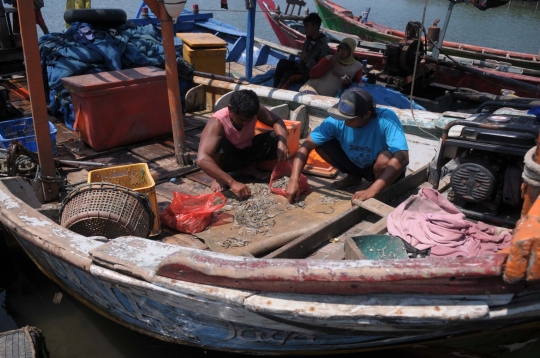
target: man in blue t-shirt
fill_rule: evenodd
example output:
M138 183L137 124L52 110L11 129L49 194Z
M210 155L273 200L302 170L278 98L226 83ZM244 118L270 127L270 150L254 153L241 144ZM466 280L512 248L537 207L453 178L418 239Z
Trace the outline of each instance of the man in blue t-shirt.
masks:
M286 190L288 200L292 202L300 197L298 181L301 172L305 165L310 152L314 149L326 161L347 175L344 179L334 182L333 186L338 189L342 189L352 185L360 184L363 178L372 183L366 190L358 191L353 195L353 199L366 200L375 196L383 189L404 175L409 159L407 142L400 122L396 114L388 109L375 108L372 97L367 91L360 89L354 89L344 92L338 104L328 110L329 117L325 119L321 125L311 132L299 149L294 158L290 183Z

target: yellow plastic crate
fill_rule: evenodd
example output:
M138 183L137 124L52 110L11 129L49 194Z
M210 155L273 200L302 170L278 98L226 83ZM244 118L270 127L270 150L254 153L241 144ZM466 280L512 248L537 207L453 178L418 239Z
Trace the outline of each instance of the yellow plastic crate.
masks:
M103 182L120 185L134 190L140 193L146 194L148 196L155 219L150 236L158 235L161 231L157 201L155 186L155 183L151 175L147 163L140 163L135 164L112 167L90 171L88 174L88 183Z

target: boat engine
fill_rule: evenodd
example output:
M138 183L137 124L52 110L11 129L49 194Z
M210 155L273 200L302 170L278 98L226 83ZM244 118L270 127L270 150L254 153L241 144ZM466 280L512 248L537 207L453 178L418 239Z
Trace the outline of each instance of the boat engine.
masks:
M386 49L383 61L385 67L382 72L374 74L376 80L400 87L406 86L409 80L408 77L414 72L415 59L419 40L420 46L419 50L420 54L425 54L424 43L420 41L421 27L422 25L418 22L412 21L407 24L405 35L405 39L398 43L393 43L386 45Z
M498 214L503 206L509 209L518 208L522 205L521 190L524 154L535 145L540 131L540 122L536 117L514 109L500 109L495 113L485 109L492 108L499 108L504 105L500 102L485 102L477 112L466 119L452 122L445 127L438 156L432 168L437 170L429 176L432 184L438 183L443 165L451 160L457 165L451 174L449 199L467 215L487 221L490 216ZM518 105L522 108L530 108L530 105Z

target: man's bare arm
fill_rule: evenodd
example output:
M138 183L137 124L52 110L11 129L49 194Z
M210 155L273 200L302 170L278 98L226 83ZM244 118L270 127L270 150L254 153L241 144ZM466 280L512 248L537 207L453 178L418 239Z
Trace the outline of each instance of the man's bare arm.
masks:
M212 117L209 120L202 133L198 151L198 158L197 162L199 167L209 176L221 183L231 186L234 181L234 179L220 168L214 159L217 150L221 140L225 135L223 126L217 119Z
M260 105L258 114L257 115L257 119L262 123L268 126L273 128L279 140L278 147L278 161L283 161L289 159L289 149L287 145L287 137L288 135L286 127L283 121L280 117L266 109L264 106Z
M293 162L292 171L290 179L290 183L286 189L287 198L291 204L292 203L299 199L300 195L299 180L301 173L305 166L309 156L310 152L318 146L313 142L310 135L302 144L294 157Z
M368 189L359 191L354 194L352 199L362 200L363 201L372 198L380 192L386 187L394 182L402 173L408 164L409 162L409 156L408 151L396 151L393 155L380 177L375 180Z

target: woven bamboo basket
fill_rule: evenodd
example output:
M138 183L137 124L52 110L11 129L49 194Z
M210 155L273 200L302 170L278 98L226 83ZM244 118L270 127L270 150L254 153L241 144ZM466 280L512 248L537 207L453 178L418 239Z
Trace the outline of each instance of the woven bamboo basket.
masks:
M60 214L62 226L82 235L87 236L103 236L110 239L122 236L129 236L148 237L152 228L154 217L147 195L143 194L122 186L108 183L92 183L81 186L73 191L63 200Z

